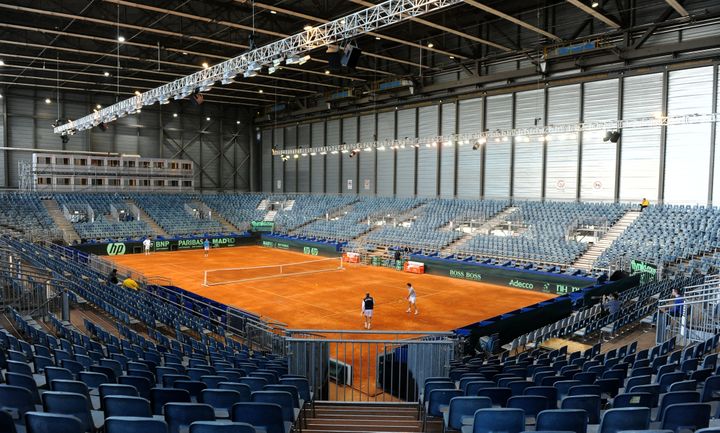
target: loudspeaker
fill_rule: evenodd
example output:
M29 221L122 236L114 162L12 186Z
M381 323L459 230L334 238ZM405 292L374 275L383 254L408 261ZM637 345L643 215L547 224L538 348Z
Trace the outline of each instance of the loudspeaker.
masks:
M629 276L630 275L626 272L621 270L616 270L618 271L613 272L611 276L610 277L610 281L617 281L625 278Z
M341 60L341 65L350 69L355 69L360 56L362 52L359 48L352 46L347 46L345 49L344 54Z
M343 56L344 55L337 51L330 54L329 53L328 62L328 69L331 71L335 72L340 70L342 66L342 60Z

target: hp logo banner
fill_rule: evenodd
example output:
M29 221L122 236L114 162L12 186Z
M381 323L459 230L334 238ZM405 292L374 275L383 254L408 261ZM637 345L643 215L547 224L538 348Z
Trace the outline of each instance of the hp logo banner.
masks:
M110 243L109 245L108 243L106 250L108 255L114 256L115 255L121 255L125 254L126 248L125 244L123 243Z

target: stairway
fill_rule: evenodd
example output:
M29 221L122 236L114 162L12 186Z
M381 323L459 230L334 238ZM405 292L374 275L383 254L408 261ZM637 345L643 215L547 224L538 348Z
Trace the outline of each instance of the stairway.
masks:
M72 244L80 241L80 237L70 222L68 221L56 200L52 199L43 199L41 201L56 225L63 233L63 240L68 244Z
M275 219L275 217L278 212L274 210L270 210L272 211L268 211L266 215L264 216L263 221L274 221Z
M428 203L422 203L404 211L399 214L395 217L397 224L410 220L414 216L418 214L422 211L424 206ZM371 232L385 226L381 225L372 225L370 229L356 238L351 241L351 244L365 251L365 246L367 237Z
M605 234L602 238L587 249L585 253L578 258L572 265L572 267L588 271L592 270L594 263L602 254L627 228L631 224L641 215L640 211L636 209L631 209L626 212Z
M284 211L288 211L292 210L294 206L295 200L287 200L284 204L283 212Z
M124 201L126 204L137 207L139 214L139 219L145 222L155 234L165 237L169 236L167 232L161 227L151 218L145 212L133 199L128 199Z
M257 209L258 210L267 210L268 202L268 200L266 199L262 199L260 203L258 204Z
M441 255L455 254L459 251L462 251L462 247L471 239L477 235L478 233L489 234L492 230L495 227L506 220L508 216L515 212L518 208L513 206L509 206L486 221L473 233L464 233L462 237L447 246L441 250ZM451 230L450 225L448 225L442 230Z
M205 204L205 207L210 210L212 214L212 218L220 223L223 228L223 231L228 233L233 232L239 232L244 231L234 225L218 212L214 209Z
M303 426L302 431L306 433L327 432L351 432L355 433L370 432L422 432L422 421L418 420L418 412L417 405L394 403L389 404L377 403L351 403L329 402L315 402L315 411L308 411L307 426Z

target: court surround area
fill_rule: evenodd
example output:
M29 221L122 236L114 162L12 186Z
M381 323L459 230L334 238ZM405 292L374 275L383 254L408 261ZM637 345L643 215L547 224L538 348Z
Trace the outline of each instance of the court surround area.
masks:
M170 277L174 285L217 301L249 311L285 323L292 329L362 329L361 300L368 291L375 299L376 305L373 330L398 330L427 331L450 330L551 298L555 296L542 293L430 275L409 274L392 269L345 263L343 270L261 279L207 287L203 285L205 270L287 264L313 260L311 255L256 246L242 247L214 249L206 259L202 250L117 256L111 257L115 263L147 275L160 275ZM406 282L412 282L418 294L419 315L407 314Z

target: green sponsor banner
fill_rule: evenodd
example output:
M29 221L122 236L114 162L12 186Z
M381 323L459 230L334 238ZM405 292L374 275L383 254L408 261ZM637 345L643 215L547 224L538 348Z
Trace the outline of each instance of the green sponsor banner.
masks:
M565 276L559 276L555 274L527 271L516 269L477 265L446 260L436 260L418 256L411 259L425 262L425 272L470 281L479 282L547 293L561 295L579 291L584 288L593 285L595 280L588 278Z
M337 249L336 244L325 244L314 242L308 242L297 239L290 239L283 237L270 236L266 235L262 235L260 242L260 245L265 247L286 250L295 251L314 256L337 256L341 254Z
M640 284L646 284L655 281L657 278L657 266L653 264L637 260L631 260L630 267L631 265L631 276L638 274L640 275Z
M274 222L272 221L251 221L251 225L253 233L254 232L272 232L274 227Z
M83 252L98 255L122 255L142 252L143 248L141 240L140 241L126 242L84 244L75 246L73 248ZM203 245L204 239L176 239L174 240L158 240L152 241L151 251L157 252L183 250L202 249ZM208 239L212 248L227 247L231 247L239 245L250 245L256 242L256 237L217 237Z

